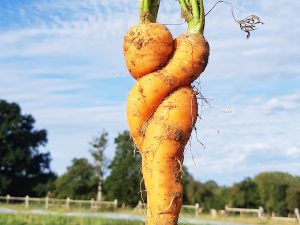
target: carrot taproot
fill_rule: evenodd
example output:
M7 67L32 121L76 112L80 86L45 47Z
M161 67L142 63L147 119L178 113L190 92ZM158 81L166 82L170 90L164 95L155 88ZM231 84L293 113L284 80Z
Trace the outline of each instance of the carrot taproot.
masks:
M196 95L190 85L205 70L209 55L209 45L202 34L204 26L203 11L197 16L201 18L198 23L194 20L189 20L189 27L190 33L180 35L174 41L166 26L154 22L156 15L151 16L150 0L140 0L144 4L148 2L147 12L140 10L140 16L142 23L134 27L127 32L124 39L123 48L126 64L130 73L137 81L128 95L127 108L127 115L130 132L137 147L142 157L142 169L147 195L147 225L176 225L178 220L183 198L182 175L182 168L184 148L189 139L197 118L198 109ZM193 7L204 7L197 0ZM145 15L153 20L144 22ZM183 12L190 13L182 7Z

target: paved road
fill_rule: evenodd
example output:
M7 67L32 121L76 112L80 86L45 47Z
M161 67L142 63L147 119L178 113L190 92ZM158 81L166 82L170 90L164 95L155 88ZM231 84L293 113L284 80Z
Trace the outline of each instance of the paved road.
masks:
M61 215L73 217L94 217L98 218L119 219L126 220L139 221L144 221L144 217L142 216L133 215L121 213L95 213L81 212L59 213L47 210L19 210L4 208L0 208L0 213L3 214L26 214L47 215ZM180 218L179 220L180 224L184 224L205 225L246 225L244 224L237 223L221 222L207 221L203 220L187 218Z

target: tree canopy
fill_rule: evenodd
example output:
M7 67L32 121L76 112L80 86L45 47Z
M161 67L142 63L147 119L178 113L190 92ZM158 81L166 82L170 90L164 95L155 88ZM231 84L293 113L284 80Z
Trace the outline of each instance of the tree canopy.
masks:
M41 196L46 194L51 188L51 183L55 178L55 174L50 169L50 162L51 160L50 153L41 153L38 148L47 144L47 132L43 129L39 130L34 128L35 120L32 115L22 114L20 106L15 103L9 103L4 100L0 100L0 195L10 194L16 196L23 196L28 194L32 196Z
M269 212L275 212L282 215L287 215L289 210L288 204L299 207L300 205L300 201L295 202L290 199L297 199L299 193L300 181L299 177L295 177L287 173L279 172L265 172L258 175L254 178L254 182L257 184L259 197L260 198L260 202L265 208Z
M73 199L88 199L95 198L97 189L97 177L94 171L94 167L89 163L87 159L83 158L76 159L76 158L72 160L72 165L68 167L66 172L56 180L55 185L55 190L54 195L58 198L65 198L69 197Z
M141 156L137 153L134 157L134 145L132 140L128 131L125 131L121 134L120 134L115 138L116 150L115 156L109 166L111 172L105 181L104 186L105 191L107 199L111 200L116 199L121 203L125 203L134 206L137 204L140 198L140 184L142 180L140 169L141 161Z

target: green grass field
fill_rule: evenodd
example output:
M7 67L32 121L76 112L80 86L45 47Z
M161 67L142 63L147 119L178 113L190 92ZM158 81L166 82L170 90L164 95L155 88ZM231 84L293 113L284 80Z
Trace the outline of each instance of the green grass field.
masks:
M30 215L32 214L27 215L21 214L17 215L5 214L0 214L0 225L144 225L144 223L143 222L133 221L121 220L117 220L94 218L71 217L52 215L51 216L47 215L48 216L40 215Z
M60 215L43 215L21 214L0 214L0 225L144 225L144 222L138 221L134 221L111 219L97 218L75 217L71 217ZM224 219L219 218L219 223L222 224L222 222L230 222L250 224L265 225L294 225L297 223L287 222L280 222L282 221L277 222L268 220L263 221L259 221L255 219L247 218L237 218L233 219L232 217ZM201 218L203 219L207 219L211 221L211 219L207 218ZM187 223L179 223L182 225Z
M24 209L24 205L9 205L0 204L0 208L15 210L20 213L14 214L10 214L0 213L0 225L144 225L144 222L138 221L132 221L117 219L109 219L93 217L79 217L82 215L70 216L66 215L66 213L93 213L95 217L95 213L98 211L93 211L86 209L79 209L77 208L68 210L59 208L54 208L48 211L56 214L52 215L41 215L31 214L30 210L41 210L41 212L46 211L41 209L31 207L28 209ZM267 218L263 220L258 219L256 216L242 215L229 215L221 217L213 218L208 214L201 214L198 219L213 222L211 221L217 222L221 225L224 223L237 223L244 224L267 225L295 225L295 222L278 221L274 221ZM143 211L136 211L132 209L127 208L125 209L119 209L113 212L117 215L122 214L135 216L142 217L144 216ZM186 219L196 219L194 216L192 211L188 211L184 210L180 216L181 225L191 224L192 223L187 223ZM111 218L115 218L114 214Z

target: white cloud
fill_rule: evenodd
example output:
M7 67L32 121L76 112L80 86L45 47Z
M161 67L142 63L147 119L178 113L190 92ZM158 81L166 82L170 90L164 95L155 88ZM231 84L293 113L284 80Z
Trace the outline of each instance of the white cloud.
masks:
M266 102L265 109L270 112L274 111L285 110L289 110L300 109L300 93L294 93L289 95L277 97L278 98L273 98L270 100Z
M300 147L291 147L287 149L286 154L291 157L295 158L300 156Z
M185 157L191 173L198 179L205 180L213 179L217 180L222 184L230 184L234 182L238 182L246 176L253 176L260 172L267 170L272 171L284 171L299 174L296 170L300 167L295 163L300 160L299 148L294 146L300 146L299 134L300 128L300 119L299 110L295 110L291 111L289 107L277 113L269 114L264 105L272 99L258 99L254 101L246 97L241 101L234 101L233 107L222 109L221 102L213 102L213 108L204 108L202 116L203 120L198 121L197 126L198 139L206 146L205 151L197 140L194 133L192 144L192 153L195 159L196 165L194 166L193 160L188 150ZM288 94L277 98L292 101L298 101L298 94Z

